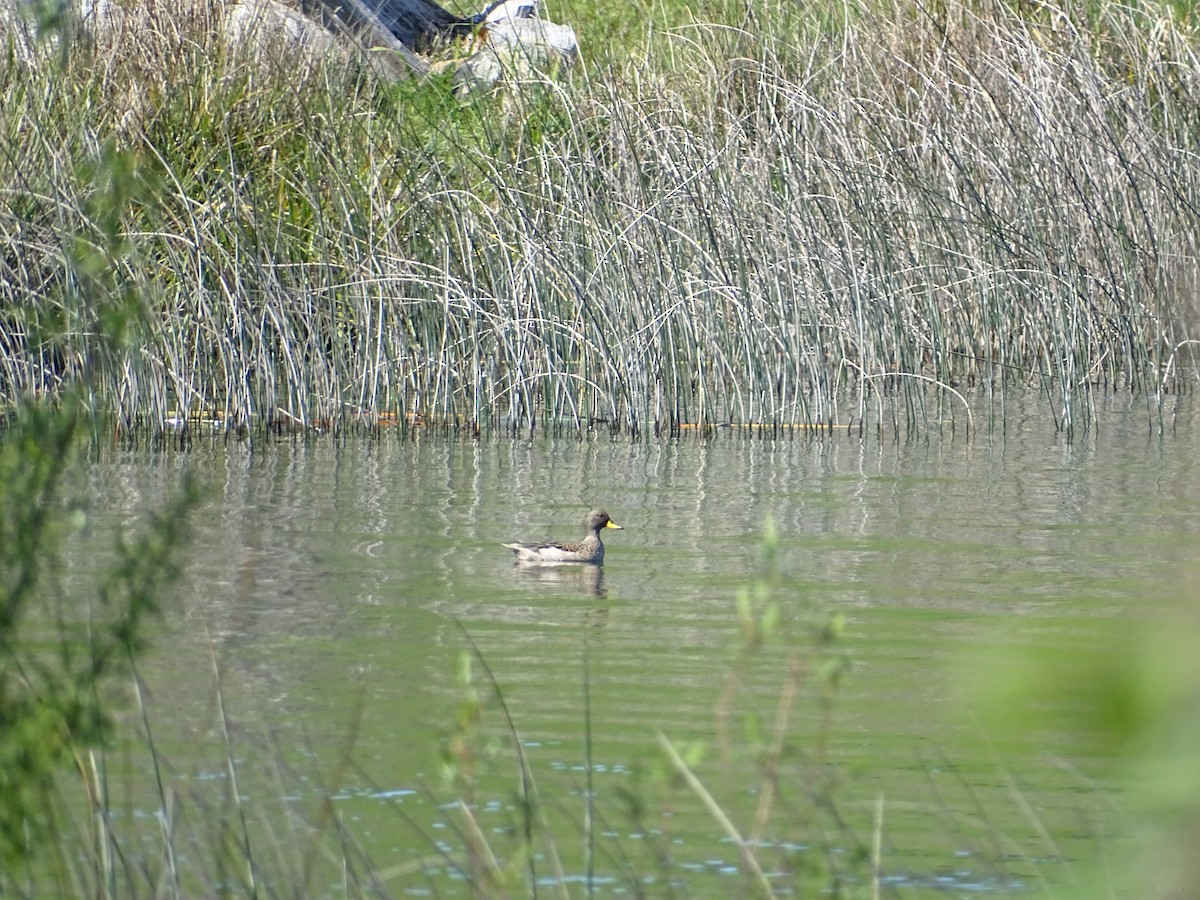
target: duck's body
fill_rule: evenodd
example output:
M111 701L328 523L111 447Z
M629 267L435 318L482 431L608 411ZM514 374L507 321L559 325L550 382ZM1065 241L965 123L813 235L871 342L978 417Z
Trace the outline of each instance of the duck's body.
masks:
M605 549L599 533L601 528L621 529L620 525L615 524L603 510L592 510L585 519L587 533L581 541L569 543L564 542L526 543L516 542L503 545L514 551L518 560L522 562L555 563L580 563L598 565L603 564Z

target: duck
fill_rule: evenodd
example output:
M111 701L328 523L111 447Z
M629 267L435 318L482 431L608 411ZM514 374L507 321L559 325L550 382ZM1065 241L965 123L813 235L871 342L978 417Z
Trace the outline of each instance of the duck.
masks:
M518 562L549 563L579 563L595 565L602 565L605 554L605 548L599 533L601 529L606 528L621 530L622 526L617 525L604 510L594 509L588 513L584 521L587 532L583 539L577 543L557 542L531 543L518 542L503 544L515 553Z

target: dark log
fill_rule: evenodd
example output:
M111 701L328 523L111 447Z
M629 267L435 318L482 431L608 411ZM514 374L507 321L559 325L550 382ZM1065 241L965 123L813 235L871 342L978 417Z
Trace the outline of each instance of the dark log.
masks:
M473 17L464 18L450 12L431 0L301 0L302 9L308 15L317 17L328 26L336 22L360 35L370 46L385 47L399 51L401 47L413 52L424 50L437 38L466 32L472 27Z
M431 0L362 0L372 11L382 25L386 28L402 43L415 50L423 49L437 38L470 29L471 19L458 16L446 10Z
M301 11L333 32L348 31L368 47L390 51L394 55L379 54L372 58L386 70L397 76L414 73L424 74L430 67L417 53L431 44L435 38L469 31L473 20L454 15L430 0L300 0Z

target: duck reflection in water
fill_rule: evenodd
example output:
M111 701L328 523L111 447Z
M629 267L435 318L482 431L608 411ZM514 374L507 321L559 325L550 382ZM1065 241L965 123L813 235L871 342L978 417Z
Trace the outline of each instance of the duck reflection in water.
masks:
M523 578L534 579L542 585L549 587L559 587L569 590L578 590L582 596L596 598L606 598L607 592L604 581L604 571L602 567L594 564L574 565L548 565L544 563L517 560L515 567Z

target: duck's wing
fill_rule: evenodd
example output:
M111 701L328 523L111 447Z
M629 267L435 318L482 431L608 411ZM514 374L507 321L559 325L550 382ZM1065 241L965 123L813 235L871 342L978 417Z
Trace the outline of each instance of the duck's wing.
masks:
M541 560L548 561L577 561L583 558L592 556L594 552L592 548L581 543L559 542L527 543L521 542L515 542L503 545L514 551L519 559Z

